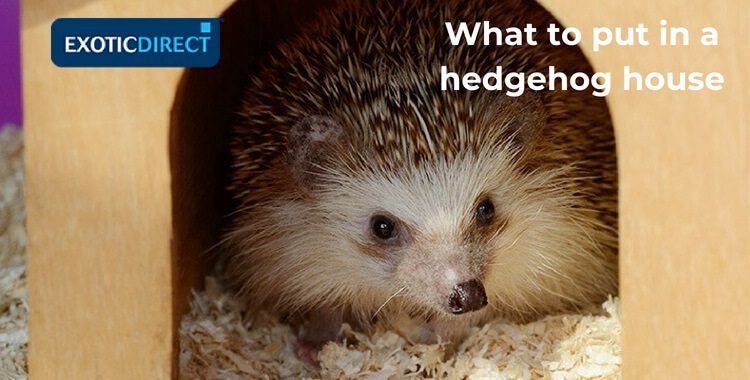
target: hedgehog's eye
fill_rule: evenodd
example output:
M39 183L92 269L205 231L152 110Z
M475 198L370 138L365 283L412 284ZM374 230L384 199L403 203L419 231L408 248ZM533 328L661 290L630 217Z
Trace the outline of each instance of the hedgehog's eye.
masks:
M481 226L485 226L489 225L492 221L494 217L495 213L495 209L494 205L491 200L485 199L477 206L476 211L476 219L477 223Z
M392 238L396 235L395 223L390 219L384 216L380 215L376 215L372 217L370 225L371 225L371 230L374 236L381 240L388 240Z

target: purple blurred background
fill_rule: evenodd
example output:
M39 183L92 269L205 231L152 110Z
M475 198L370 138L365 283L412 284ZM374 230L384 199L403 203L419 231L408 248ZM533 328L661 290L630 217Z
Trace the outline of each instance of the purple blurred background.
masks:
M19 0L0 0L0 129L7 124L22 125L22 110L20 64L20 53L19 49L20 41L20 25L19 21L20 15Z

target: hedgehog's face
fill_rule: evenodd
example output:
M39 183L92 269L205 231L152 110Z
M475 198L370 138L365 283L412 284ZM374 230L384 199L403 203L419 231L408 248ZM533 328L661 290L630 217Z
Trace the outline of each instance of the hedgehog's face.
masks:
M478 140L457 151L424 155L416 164L409 152L384 157L393 147L362 143L364 131L355 128L349 129L329 118L312 116L301 121L289 131L288 161L292 176L313 201L312 211L327 260L344 276L337 284L346 283L347 289L338 291L344 294L364 294L379 305L394 299L427 312L461 314L488 306L515 315L527 314L582 297L589 285L579 286L573 279L577 277L590 277L588 268L602 266L591 254L591 229L582 228L571 206L574 201L562 178L566 168L529 170L522 158L531 146L544 119L541 112L526 114L534 105L505 103L503 110L516 109L507 116L492 116L492 126L475 126L472 137ZM493 139L492 131L514 125L511 136L499 134Z
M357 267L364 279L349 278L364 286L381 290L380 295L386 298L395 294L426 310L452 314L461 314L483 308L488 302L485 280L488 265L497 253L497 244L508 222L502 183L510 179L505 168L511 165L511 152L464 152L451 158L441 155L414 167L397 167L383 165L375 150L356 150L341 146L352 141L342 141L342 132L335 122L327 118L310 117L294 127L289 136L291 169L298 182L316 198L315 212L327 220L321 228L329 228L330 245L342 254L339 265Z
M502 253L503 234L509 222L507 198L501 188L506 176L493 170L503 171L510 163L502 154L481 158L467 152L451 160L441 158L418 167L400 171L372 168L363 176L348 176L335 187L327 189L324 207L330 207L328 212L342 217L341 224L347 226L342 232L351 242L356 255L375 260L381 268L369 272L381 275L380 284L388 294L413 300L409 304L421 305L424 310L453 314L460 314L481 309L488 304L487 276L493 260Z
M365 228L366 232L356 239L360 253L382 257L389 267L394 281L399 286L394 295L403 292L405 296L417 299L430 308L453 314L460 314L481 309L488 303L483 281L483 276L489 253L485 243L478 240L491 229L497 228L498 219L493 200L486 196L481 196L464 215L451 215L451 210L438 204L429 205L433 212L414 218L413 211L399 218L397 210L393 213L386 211L401 200L386 203L379 209L373 211Z
M504 236L513 200L505 189L513 174L511 156L502 152L477 154L466 152L450 159L442 157L415 167L398 169L375 165L356 167L355 172L347 172L354 165L334 165L306 183L314 184L316 214L324 216L330 243L341 255L340 266L350 266L362 273L362 278L348 277L347 281L375 290L381 303L393 295L395 300L409 300L405 303L425 311L458 315L486 307L491 289L487 289L488 274L493 261L505 251L502 246L510 240ZM376 162L376 157L360 152L358 161L360 165Z

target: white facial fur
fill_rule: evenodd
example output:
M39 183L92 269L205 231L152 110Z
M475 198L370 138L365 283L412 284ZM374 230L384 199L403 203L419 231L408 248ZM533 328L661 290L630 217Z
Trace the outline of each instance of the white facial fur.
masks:
M568 168L522 174L515 167L507 151L464 152L450 162L442 159L415 169L387 172L374 169L356 176L333 172L327 174L313 213L326 216L327 242L332 260L327 264L349 269L340 282L358 282L382 303L386 297L398 292L399 299L420 309L441 311L452 286L477 277L484 283L492 307L497 313L511 316L542 312L584 299L591 292L600 292L595 287L610 287L604 261L597 258L597 243L588 219L579 217L578 212L570 207L576 203L562 175ZM377 258L361 250L361 246L374 246L369 227L371 217L376 214L390 215L407 227L409 237L395 248L374 244L384 254ZM506 223L483 233L473 233L475 208L481 197L490 197Z

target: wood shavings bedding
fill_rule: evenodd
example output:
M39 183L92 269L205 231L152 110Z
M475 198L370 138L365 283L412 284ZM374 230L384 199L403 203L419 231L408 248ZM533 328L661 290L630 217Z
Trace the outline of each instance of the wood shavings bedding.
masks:
M22 131L11 127L4 127L0 133L0 379L27 379L28 309L25 257L26 239L24 226L25 218L23 163L22 154L23 150Z
M611 298L590 314L550 316L535 322L520 325L498 321L475 328L453 357L443 362L440 345L412 345L395 333L379 327L370 335L353 331L345 324L344 333L347 344L328 343L320 353L321 368L317 369L298 361L294 353L296 338L291 328L265 313L246 317L241 304L225 291L214 278L208 277L206 291L195 293L191 312L182 320L180 336L180 369L182 379L245 379L249 378L268 379L292 378L329 379L396 379L419 378L470 379L620 379L621 373L619 302Z

